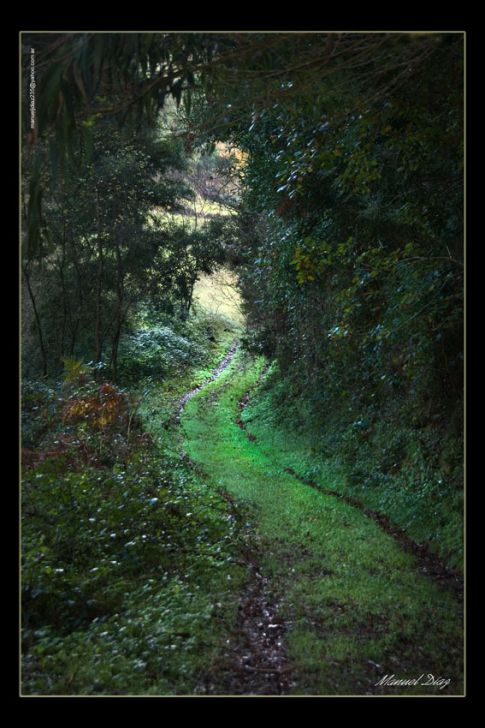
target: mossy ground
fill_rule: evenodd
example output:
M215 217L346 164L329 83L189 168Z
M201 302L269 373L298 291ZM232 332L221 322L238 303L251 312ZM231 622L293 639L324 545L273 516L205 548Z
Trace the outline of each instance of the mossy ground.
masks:
M307 487L286 473L279 448L272 451L271 433L259 429L259 441L253 443L236 423L239 400L256 382L264 363L262 359L252 360L239 353L231 365L219 378L188 403L182 421L188 453L209 475L209 482L216 488L227 491L249 510L251 526L260 537L264 552L262 568L271 580L275 597L281 604L281 613L288 626L285 641L294 665L297 694L331 695L348 694L461 694L463 690L461 667L462 639L461 608L452 595L442 590L421 573L414 558L361 512L345 503ZM419 685L404 688L376 686L377 681L387 673L402 679L430 675L451 680L445 688Z

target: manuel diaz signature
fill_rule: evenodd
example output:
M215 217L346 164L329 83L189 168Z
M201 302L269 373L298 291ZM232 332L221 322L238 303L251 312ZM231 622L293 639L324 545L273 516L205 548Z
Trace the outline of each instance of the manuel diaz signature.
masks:
M413 686L417 685L438 687L441 690L449 685L451 681L451 678L436 677L430 673L426 674L422 674L418 677L412 678L398 678L393 674L390 675L386 674L374 685L391 686L389 687L398 686Z

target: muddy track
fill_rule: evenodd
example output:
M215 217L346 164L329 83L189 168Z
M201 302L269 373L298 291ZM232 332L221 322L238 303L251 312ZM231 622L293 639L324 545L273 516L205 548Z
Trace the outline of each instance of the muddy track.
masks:
M464 585L462 575L448 568L437 555L430 551L428 547L423 544L417 544L401 529L396 526L384 515L367 507L359 500L353 496L342 494L330 489L322 487L315 482L299 474L289 466L283 470L304 484L317 490L325 495L337 498L360 510L363 514L377 523L380 528L395 539L404 550L414 555L422 573L436 581L441 587L452 591L459 602L463 603ZM268 370L268 365L263 370L255 385L239 400L239 409L241 413L247 405L252 394L262 381ZM238 426L245 431L248 438L253 442L257 441L256 436L250 432L239 414L235 421Z
M268 696L288 694L295 684L292 678L292 669L283 642L286 625L278 614L278 604L273 595L270 580L262 574L259 566L261 559L254 533L246 528L243 537L244 544L241 553L241 561L247 567L248 575L245 590L241 598L235 632L235 639L228 656L230 663L225 669L218 687L210 683L204 685L206 694L221 695L264 695ZM184 395L180 400L175 422L179 423L185 404L206 386L218 378L231 362L239 346L235 341L224 358L205 382ZM241 523L241 513L235 500L227 492L219 490L221 494L229 505L232 517ZM190 459L186 453L182 453L183 459L203 478L209 477L199 465Z
M268 578L261 574L258 564L259 560L257 552L252 544L244 550L243 557L249 571L248 584L239 608L238 621L239 640L235 655L238 669L237 674L228 687L233 694L276 695L288 694L295 684L292 678L292 666L287 656L283 641L286 628L284 621L278 614L278 605L271 593L271 584Z

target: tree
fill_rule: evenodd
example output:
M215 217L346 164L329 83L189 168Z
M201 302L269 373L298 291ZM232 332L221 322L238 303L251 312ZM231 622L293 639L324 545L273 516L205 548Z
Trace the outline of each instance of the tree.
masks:
M45 223L49 233L49 245L37 260L25 256L24 272L34 311L44 363L44 373L61 365L63 357L84 356L97 362L106 357L116 379L119 342L134 304L150 298L155 302L180 301L185 312L190 309L193 287L199 271L210 271L213 264L221 259L221 249L215 238L209 241L203 233L195 234L180 226L165 227L154 211L182 211L181 201L192 194L182 178L175 177L172 172L183 168L185 163L180 143L153 139L148 132L135 136L128 144L111 123L101 122L93 131L93 150L91 162L82 166L80 175L75 157L60 176L55 170L42 180L46 191L44 210ZM31 283L32 274L42 281L44 292L40 305L34 301Z

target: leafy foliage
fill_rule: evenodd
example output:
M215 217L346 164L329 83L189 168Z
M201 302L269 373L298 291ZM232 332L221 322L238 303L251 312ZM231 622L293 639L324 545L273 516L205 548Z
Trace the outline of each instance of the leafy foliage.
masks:
M189 367L203 362L205 352L201 345L196 342L176 333L173 329L167 326L157 326L147 329L142 329L131 335L127 336L122 346L120 365L123 377L134 380L145 377L156 378L166 378L172 376Z
M231 630L218 620L228 611L232 612L233 591L227 589L228 575L237 583L241 576L236 560L239 529L223 498L209 488L179 456L160 449L142 426L137 398L106 380L95 380L104 374L98 368L67 359L64 381L50 386L29 381L24 387L25 414L31 426L25 430L22 507L23 688L27 694L88 694L205 692L208 684L200 678L201 665L212 655L219 660ZM165 329L159 329L160 340L197 345Z
M238 104L239 94L219 88L223 99L231 103L223 136L245 154L238 252L235 257L248 318L245 346L277 361L281 387L275 380L276 407L288 433L306 431L316 456L335 460L353 492L392 514L393 519L446 553L456 566L462 564L463 298L463 87L463 44L460 35L437 35L423 42L411 36L396 36L392 43L385 38L375 53L375 65L331 71L309 89L288 62L293 49L282 55L281 92L265 103L259 95L244 114ZM385 59L392 45L394 62L407 70L398 76ZM417 63L407 64L412 51L426 50ZM201 107L200 116L210 115L210 105Z
M155 213L162 210L171 212L183 209L181 201L193 194L182 178L175 175L184 168L185 159L179 143L154 139L150 134L140 134L128 144L111 125L97 125L94 133L94 157L80 176L73 165L60 177L53 174L46 178L45 220L49 227L50 241L49 252L37 259L25 259L23 271L35 316L32 322L32 345L24 348L24 362L28 373L35 373L40 367L39 354L43 360L43 374L56 373L65 357L104 361L111 367L113 378L117 377L119 344L134 307L140 300L149 301L160 311L179 311L185 318L190 310L195 282L201 272L209 273L223 260L222 235L213 219L206 228L194 230L179 224L167 224Z
M119 464L109 471L86 467L80 472L67 470L61 459L48 459L24 478L23 588L25 659L25 684L28 692L101 692L145 690L151 687L172 691L179 682L193 681L192 690L198 684L191 659L206 638L206 622L211 619L215 607L209 595L192 591L196 582L206 584L232 567L234 535L229 522L219 512L224 509L219 496L209 493L176 461L157 458L152 451L140 448L126 468Z

